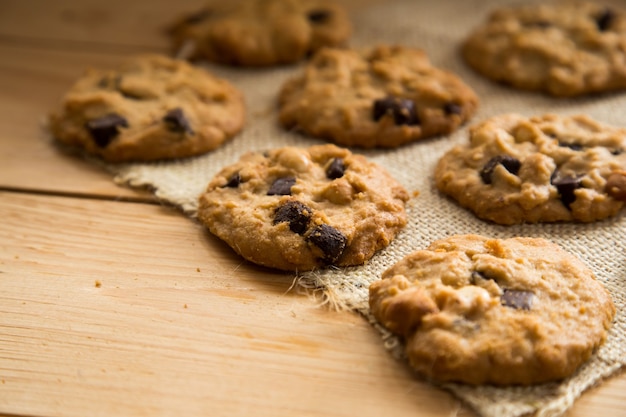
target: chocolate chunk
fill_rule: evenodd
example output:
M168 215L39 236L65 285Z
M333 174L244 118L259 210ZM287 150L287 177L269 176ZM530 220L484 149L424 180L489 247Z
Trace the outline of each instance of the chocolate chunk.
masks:
M112 140L119 134L119 127L129 127L128 121L123 117L116 113L112 113L105 116L91 120L86 123L86 127L89 131L97 146L103 148L109 145Z
M373 119L377 121L387 114L391 114L393 117L396 125L418 125L420 122L416 109L415 104L412 100L396 97L386 97L386 98L375 100L373 107Z
M323 224L316 227L307 238L307 240L320 249L323 253L323 261L329 264L331 264L338 260L345 248L347 243L347 238L338 230L333 227L326 224Z
M444 105L443 109L446 114L449 115L455 114L458 115L462 114L462 107L458 104L450 102Z
M485 184L492 184L492 175L494 170L499 163L512 174L517 175L521 166L521 162L517 159L511 156L507 155L499 155L490 159L484 166L481 170L480 173L481 178Z
M313 10L307 13L307 17L310 22L317 24L326 23L330 18L332 14L329 10L317 9L319 10Z
M542 29L545 29L552 26L552 23L548 21L542 20L537 20L539 21L534 21L526 23L526 26L530 27L534 27Z
M291 231L302 235L306 230L312 215L312 210L302 203L298 201L288 201L275 210L273 223L276 224L284 222L288 222Z
M513 309L529 310L531 309L534 295L531 291L520 290L504 289L501 298L501 304L506 307L515 308Z
M286 177L282 178L278 178L270 187L266 195L291 195L291 187L295 184L296 180L294 177Z
M570 143L559 142L559 146L562 147L566 147L571 149L575 151L581 151L585 148L583 146L578 144Z
M619 148L618 148L610 150L610 153L615 156L619 155L623 153L623 149Z
M551 184L556 187L561 199L562 203L569 209L571 204L576 200L575 190L582 187L581 181L580 177L567 176L563 177L559 177L558 173L556 170L551 177Z
M185 17L184 22L186 24L194 25L202 22L206 20L211 16L212 12L210 9L206 8L190 14Z
M181 108L175 108L168 111L162 119L166 124L169 130L175 132L193 134L193 130L191 127L189 122Z
M596 22L597 26L600 31L605 31L609 29L611 25L615 18L615 14L612 9L607 8L596 18Z
M240 185L241 181L241 177L239 172L236 172L230 176L227 182L224 187L232 188L236 188Z
M344 175L345 171L345 167L344 162L342 158L334 158L327 168L326 173L327 178L331 179L335 179L340 178Z

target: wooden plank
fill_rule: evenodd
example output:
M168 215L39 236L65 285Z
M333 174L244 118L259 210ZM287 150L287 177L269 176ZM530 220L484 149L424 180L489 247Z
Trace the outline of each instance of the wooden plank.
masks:
M170 209L151 205L0 193L0 213L3 223L0 246L0 413L45 416L123 415L336 416L380 416L392 409L395 416L468 416L472 414L448 395L418 380L385 352L375 331L357 315L326 311L307 297L290 290L293 277L243 263L231 250L195 223ZM623 416L626 375L621 375L584 394L567 417Z
M169 43L164 30L171 23L171 19L182 13L198 10L205 2L201 0L179 0L175 2L163 0L149 1L137 1L109 0L105 2L93 0L4 0L0 4L0 40L19 42L30 42L37 44L59 45L61 43L68 47L82 48L84 50L96 50L100 47L118 46L144 50L163 47Z
M447 394L416 379L385 352L376 332L358 315L326 311L307 297L289 290L294 277L242 263L232 251L197 224L171 209L152 205L40 196L0 192L0 218L4 219L0 241L0 413L37 416L186 415L273 416L380 416L392 410L395 416L465 416L472 415Z
M221 0L147 0L139 1L109 0L105 2L97 0L30 0L26 2L22 0L3 0L0 4L0 40L78 48L92 51L101 48L128 48L136 50L168 50L169 44L166 30L173 20L181 16L198 11L208 3ZM382 0L339 0L351 11L357 10L372 4L378 3ZM22 23L29 22L28 26Z
M88 66L115 67L125 56L52 51L11 46L0 44L0 53L4 58L0 63L0 145L0 187L45 192L71 193L116 198L137 198L152 202L155 198L149 193L118 186L112 182L112 175L93 163L77 155L64 152L52 143L42 126L48 114L57 104L64 92Z

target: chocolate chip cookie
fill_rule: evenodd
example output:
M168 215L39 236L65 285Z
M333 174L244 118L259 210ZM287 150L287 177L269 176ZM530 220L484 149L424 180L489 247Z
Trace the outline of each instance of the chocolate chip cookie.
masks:
M223 169L210 183L205 193L200 196L198 216L211 232L226 242L244 258L257 264L287 271L304 271L331 266L347 266L363 264L381 249L387 246L406 223L405 203L408 199L408 192L382 167L345 149L328 144L308 148L286 147L271 150L264 153L246 153L238 162Z
M116 70L89 69L64 96L58 110L52 113L49 119L49 127L53 135L59 142L84 149L87 153L99 156L109 162L162 160L187 157L208 152L216 148L239 132L243 127L245 116L245 108L242 94L231 84L185 62L154 54L148 54L131 58Z
M410 363L420 374L439 382L460 382L469 384L528 385L560 380L574 373L604 341L615 313L615 308L609 294L593 273L581 260L545 239L531 238L491 239L475 235L458 235L434 242L426 249L413 252L383 273L382 279L371 284L369 301L372 313L381 324L404 338L406 354Z
M509 224L566 221L591 222L615 216L626 203L626 129L604 125L584 115L567 116L547 115L528 118L518 115L508 114L494 117L469 128L469 143L454 147L442 156L435 169L435 181L438 189L475 213L479 218L501 224Z
M340 46L346 43L351 33L351 24L346 11L333 0L245 0L238 2L214 2L197 12L183 17L170 28L176 55L191 59L205 59L223 64L249 66L267 66L292 63L301 60L323 46Z
M501 8L491 13L487 20L475 29L465 41L462 47L462 54L467 63L478 72L491 79L522 89L542 91L554 96L569 97L598 92L626 89L626 13L622 10L590 2L559 2Z
M326 48L318 52L310 61L301 75L289 80L283 85L279 98L279 121L285 128L301 131L309 135L326 139L345 146L374 147L390 148L421 139L452 132L470 118L477 108L478 100L473 90L452 73L433 66L424 52L420 50L401 46L379 46L365 51Z

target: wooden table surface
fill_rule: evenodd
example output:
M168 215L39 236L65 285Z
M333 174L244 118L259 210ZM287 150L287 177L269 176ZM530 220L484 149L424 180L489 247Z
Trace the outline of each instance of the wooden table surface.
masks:
M42 417L71 416L381 416L472 416L472 412L448 394L419 380L386 353L376 332L360 316L321 309L309 298L290 289L293 277L243 263L229 248L174 208L158 203L149 192L118 187L100 167L51 145L41 130L42 119L86 66L114 66L130 53L149 51L168 52L168 44L161 27L182 10L195 10L203 1L0 0L0 275L0 415ZM626 416L626 375L622 374L585 393L567 416Z

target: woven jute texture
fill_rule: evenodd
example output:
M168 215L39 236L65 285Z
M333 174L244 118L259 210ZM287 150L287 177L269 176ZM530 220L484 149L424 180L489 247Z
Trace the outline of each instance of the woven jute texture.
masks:
M298 277L299 284L320 294L325 302L334 307L358 311L370 320L390 352L403 362L401 342L372 321L368 307L368 286L388 267L410 252L424 248L433 240L456 234L473 233L500 238L519 236L542 237L552 240L583 260L612 294L618 312L605 345L572 377L562 382L526 388L473 387L449 383L440 387L451 392L483 416L517 416L532 413L542 416L555 416L564 413L582 392L614 373L626 362L626 264L625 259L626 219L623 215L618 218L593 224L551 224L505 227L483 222L438 193L433 184L433 169L438 158L452 146L467 141L467 125L456 133L408 145L398 149L366 151L353 149L385 167L410 191L419 191L419 195L409 203L409 223L392 244L362 267L316 271ZM489 10L504 5L508 1L488 0L438 1L397 0L384 2L354 11L352 16L355 30L350 46L361 48L381 43L405 45L424 49L435 65L455 72L476 91L481 100L480 109L469 125L498 114L513 112L528 116L549 113L564 115L586 114L604 123L625 127L626 94L613 94L573 100L556 99L535 93L517 91L494 84L469 70L460 57L458 47L464 36L484 19ZM194 217L199 195L216 172L225 165L236 161L243 152L290 145L308 146L322 142L280 129L277 122L276 95L282 83L301 69L300 65L270 69L229 68L202 64L215 74L231 81L245 93L249 119L242 133L219 149L205 156L167 163L108 165L118 183L134 186L150 186L158 197L180 207L190 218Z

